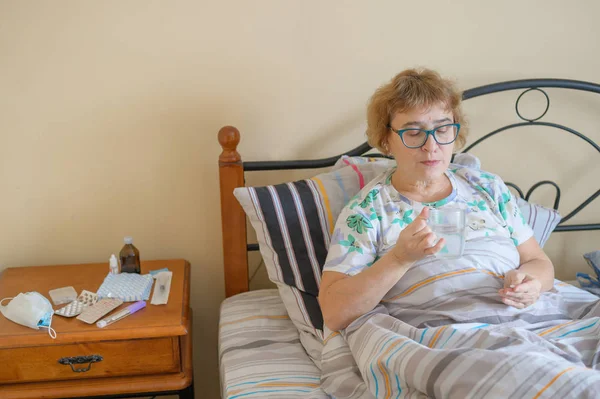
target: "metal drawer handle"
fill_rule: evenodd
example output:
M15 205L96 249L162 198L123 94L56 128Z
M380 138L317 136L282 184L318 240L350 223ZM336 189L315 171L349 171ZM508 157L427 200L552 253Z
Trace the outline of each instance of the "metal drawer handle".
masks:
M70 365L73 372L86 372L90 370L92 363L99 362L103 360L102 356L98 355L92 355L88 356L64 357L58 360L58 363L65 365ZM77 364L85 364L89 364L84 368L79 368L77 369L72 365Z

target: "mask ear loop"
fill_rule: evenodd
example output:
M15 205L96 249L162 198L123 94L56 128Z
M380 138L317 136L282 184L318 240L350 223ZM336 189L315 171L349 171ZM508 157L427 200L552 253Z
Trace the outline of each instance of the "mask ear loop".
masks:
M57 335L56 331L51 327L52 321L52 315L50 318L50 322L48 327L44 326L40 326L40 328L46 328L48 329L48 333L49 335L52 339L56 339Z
M0 300L0 306L1 306L3 301L11 299L14 299L14 297L7 297Z
M48 329L49 336L53 339L56 339L57 335L56 331L51 327L47 327Z

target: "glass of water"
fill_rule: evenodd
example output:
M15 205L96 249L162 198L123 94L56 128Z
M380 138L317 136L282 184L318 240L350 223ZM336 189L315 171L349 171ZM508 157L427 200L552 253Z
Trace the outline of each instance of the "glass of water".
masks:
M466 219L465 210L460 208L446 207L448 208L430 209L428 221L427 223L436 236L435 244L440 238L445 238L445 246L434 256L441 258L453 259L458 258L463 254L465 239L465 235Z

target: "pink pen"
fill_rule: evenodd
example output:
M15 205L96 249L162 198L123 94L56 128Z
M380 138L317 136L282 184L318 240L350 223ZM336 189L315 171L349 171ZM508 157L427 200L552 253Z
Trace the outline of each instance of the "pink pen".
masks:
M146 307L146 302L142 300L128 306L124 309L118 312L113 315L101 320L96 323L97 327L102 328L124 318L133 313L145 307Z

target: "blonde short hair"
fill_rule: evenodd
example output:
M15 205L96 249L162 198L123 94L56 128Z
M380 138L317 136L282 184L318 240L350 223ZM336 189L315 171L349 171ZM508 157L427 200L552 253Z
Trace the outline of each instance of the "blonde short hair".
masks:
M399 112L404 112L418 108L431 106L439 103L446 104L447 110L453 113L454 123L460 123L461 127L455 144L459 150L465 144L468 131L468 126L461 108L462 94L450 80L442 78L437 72L427 69L408 69L398 74L388 83L378 88L370 99L367 110L367 136L369 144L383 153L387 153L387 138L390 131L389 126L395 114Z

